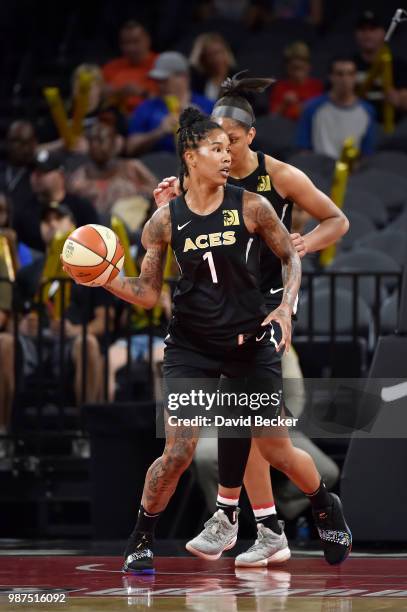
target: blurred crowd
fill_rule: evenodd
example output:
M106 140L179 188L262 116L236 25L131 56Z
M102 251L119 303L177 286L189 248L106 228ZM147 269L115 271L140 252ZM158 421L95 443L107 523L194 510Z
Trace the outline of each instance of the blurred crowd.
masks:
M267 0L252 2L245 0L207 0L193 4L200 32L186 43L182 52L172 47L157 54L148 28L137 20L124 21L118 31L119 55L101 63L85 61L76 66L70 78L70 95L62 102L67 118L74 117L85 79L89 84L79 128L69 140L51 111L37 123L22 115L7 126L3 160L0 166L0 236L6 241L1 243L0 280L0 433L8 427L15 384L13 325L17 325L21 337L23 374L28 377L34 373L39 361L37 339L39 324L46 335L42 351L50 370L55 367L62 337L71 362L76 403L80 403L83 388L81 358L84 341L87 346L87 401L99 401L103 395L101 338L107 326L114 331L109 352L108 398L115 398L116 373L126 364L128 347L122 339L124 320L119 306L104 291L72 287L61 325L61 312L54 306L58 289L51 283L40 291L51 272L61 274L55 252L59 237L67 235L74 227L90 223L110 225L115 217L123 224L136 269L143 254L139 236L144 223L155 208L152 193L159 179L176 172L176 137L180 112L191 103L209 115L225 78L250 67L250 76L279 77L265 97L251 99L259 117L271 119L259 134L261 142L270 129L270 154L274 154L273 143L280 130L292 130L292 142L284 154L308 151L336 161L341 157L345 140L351 138L361 160L375 153L390 111L396 132L407 116L407 64L393 53L391 82L384 84L376 75L368 88L364 86L384 41L387 25L374 10L364 10L351 25L355 52L344 49L329 58L324 76L308 33L317 40L325 24L324 3L320 0ZM270 65L280 64L278 76L272 68L265 74L266 56L258 73L246 63L240 48L247 43L227 37L225 26L218 31L211 25L216 19L232 28L247 27L248 37L264 35L264 28L281 23L301 24L308 36L301 40L301 28L294 28ZM139 309L131 313L131 358L145 360L150 345L145 329L153 322L154 363L161 360L166 320L170 317L170 301L167 287L159 308L149 317ZM174 16L179 3L162 3L162 16L172 11L172 19L160 25L169 40L177 32ZM82 332L84 301L88 326L86 336Z

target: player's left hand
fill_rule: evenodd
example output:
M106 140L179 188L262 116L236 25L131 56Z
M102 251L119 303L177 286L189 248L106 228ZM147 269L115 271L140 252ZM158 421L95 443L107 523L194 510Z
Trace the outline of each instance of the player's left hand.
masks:
M292 325L291 316L291 311L289 307L285 305L281 305L274 310L266 317L262 323L262 327L267 325L274 321L278 322L280 326L282 334L281 340L277 347L277 352L279 352L282 347L285 346L285 354L289 351L291 344Z
M165 178L159 183L157 187L153 192L154 199L156 204L158 208L168 203L172 199L178 196L181 192L178 178L173 176Z
M302 236L298 233L293 233L295 234L290 234L290 235L293 245L297 252L301 259L302 258L308 253L306 252L308 252L306 244L303 236Z

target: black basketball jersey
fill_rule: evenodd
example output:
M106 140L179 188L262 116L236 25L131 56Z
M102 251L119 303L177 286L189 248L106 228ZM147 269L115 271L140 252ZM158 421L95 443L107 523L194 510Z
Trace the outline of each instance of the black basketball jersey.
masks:
M248 191L258 193L267 198L275 210L278 216L290 233L291 227L293 202L281 197L272 184L271 179L266 169L264 152L257 152L258 162L258 166L251 174L244 178L240 179L228 178L228 183L241 187ZM269 248L261 239L260 244L260 286L267 303L280 303L282 295L283 287L281 268L281 261Z
M182 195L169 202L172 228L171 245L181 273L173 297L173 318L169 328L170 338L186 338L189 344L205 348L232 348L241 344L245 334L255 333L266 314L264 299L258 285L259 271L259 241L255 234L250 234L244 223L242 209L244 189L226 185L223 202L216 210L207 215L199 215L189 209Z

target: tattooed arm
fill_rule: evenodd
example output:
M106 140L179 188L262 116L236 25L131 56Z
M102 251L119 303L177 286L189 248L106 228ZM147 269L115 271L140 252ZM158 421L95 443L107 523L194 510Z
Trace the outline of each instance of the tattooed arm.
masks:
M291 317L301 283L301 264L299 256L294 247L289 234L279 219L270 203L263 197L245 190L243 202L243 212L244 220L248 230L259 234L273 252L280 258L282 265L282 274L284 287L281 305L263 321L263 326L276 319L281 325L283 336L279 348L284 344L289 349L291 338Z
M162 287L165 258L167 247L171 240L171 225L169 207L165 206L155 212L144 228L142 236L142 244L147 249L143 260L139 277L117 277L105 286L107 290L122 299L149 309L154 307L160 296Z

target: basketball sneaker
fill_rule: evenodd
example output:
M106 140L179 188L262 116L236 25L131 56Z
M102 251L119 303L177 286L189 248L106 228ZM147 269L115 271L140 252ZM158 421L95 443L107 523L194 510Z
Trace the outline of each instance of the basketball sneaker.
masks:
M125 553L125 558L122 570L123 572L136 573L152 573L155 571L153 565L153 552L151 551L153 540L151 533L137 532L130 537Z
M234 547L237 541L238 525L238 520L236 516L236 522L232 524L222 509L218 509L214 514L204 525L204 528L200 534L186 544L186 549L193 554L207 560L215 560L219 559L223 552ZM238 507L236 513L240 512Z
M258 533L255 543L245 552L238 555L235 560L235 566L240 567L260 567L275 563L281 563L287 561L291 555L286 536L284 532L284 521L278 521L283 533L279 534L266 527L261 523L256 524Z
M347 557L351 551L352 545L352 535L344 516L341 501L337 495L330 493L332 504L321 509L313 510L314 520L322 543L325 559L329 564L333 565L342 563Z

